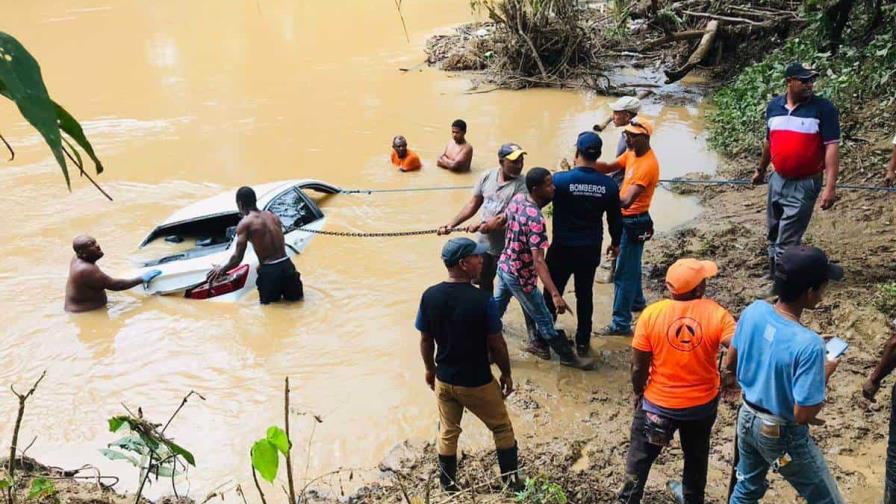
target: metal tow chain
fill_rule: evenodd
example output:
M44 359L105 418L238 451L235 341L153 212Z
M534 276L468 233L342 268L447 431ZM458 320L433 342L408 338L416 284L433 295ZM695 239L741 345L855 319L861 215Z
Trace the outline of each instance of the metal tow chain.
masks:
M310 233L322 235L346 237L361 238L396 237L425 235L430 234L436 234L440 228L410 231L372 232L332 231L299 228L296 230L304 231ZM450 229L451 232L460 231L464 231L466 227L455 227Z

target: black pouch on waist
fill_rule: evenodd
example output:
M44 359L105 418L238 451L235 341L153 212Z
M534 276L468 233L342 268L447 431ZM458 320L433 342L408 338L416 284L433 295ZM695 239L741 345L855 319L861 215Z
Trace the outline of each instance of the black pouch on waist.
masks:
M654 234L654 224L649 214L645 214L646 219L640 217L636 219L632 218L623 218L623 226L629 239L634 242L639 243L645 242L651 239Z
M647 440L651 444L664 447L670 444L672 436L672 422L669 418L650 412L645 412L645 425L644 429Z

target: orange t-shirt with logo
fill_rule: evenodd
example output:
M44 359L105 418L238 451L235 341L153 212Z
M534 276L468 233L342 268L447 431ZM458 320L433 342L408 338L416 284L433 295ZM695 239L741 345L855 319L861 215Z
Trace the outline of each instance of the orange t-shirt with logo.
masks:
M393 165L404 171L413 171L421 169L422 164L418 155L409 149L408 148L406 156L401 160L393 149L391 156L391 161Z
M730 341L735 332L736 322L729 312L712 300L702 299L687 301L678 301L666 299L648 306L638 319L632 344L635 349L652 353L652 359L647 386L643 395L652 403L668 409L683 409L707 404L717 396L720 384L718 365L719 347L723 341Z
M634 216L648 211L659 179L659 164L653 150L649 149L643 156L638 157L633 150L629 149L619 156L617 162L624 168L624 178L620 190L620 197L624 196L632 185L642 185L644 189L630 206L622 209L622 215L627 216Z

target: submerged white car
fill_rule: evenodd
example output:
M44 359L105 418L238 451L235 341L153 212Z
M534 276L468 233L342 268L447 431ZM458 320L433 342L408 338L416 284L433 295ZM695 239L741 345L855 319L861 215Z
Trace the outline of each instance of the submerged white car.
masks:
M216 264L224 264L233 253L236 227L241 218L236 206L234 189L190 205L174 213L149 233L140 245L142 259L138 261L139 273L158 268L162 273L143 289L150 294L179 294L191 299L210 299L218 301L234 301L254 289L259 261L250 243L241 264L210 285L206 280L206 275ZM314 235L307 230L323 230L326 219L317 204L305 191L309 190L325 194L340 193L340 188L318 180L305 179L269 183L252 187L256 193L258 207L278 215L283 227L287 255L291 257L301 253Z

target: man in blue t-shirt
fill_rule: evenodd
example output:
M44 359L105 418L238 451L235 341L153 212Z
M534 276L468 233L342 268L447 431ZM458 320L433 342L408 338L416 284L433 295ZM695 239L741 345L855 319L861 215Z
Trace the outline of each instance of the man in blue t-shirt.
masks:
M829 262L824 252L814 247L794 246L785 250L776 266L774 289L779 298L774 305L760 300L747 307L741 315L725 364L727 389L735 388L734 376L743 393L743 403L738 414L737 433L738 461L736 465L736 484L730 497L730 504L756 503L762 498L768 486L766 475L770 468L781 474L807 501L816 504L844 502L824 458L809 434L809 424L818 424L816 418L824 404L827 382L840 361L826 358L825 344L820 336L799 322L804 309L813 309L820 303L829 281L843 279L843 269Z
M603 219L605 213L610 234L612 255L617 255L622 231L622 218L617 184L610 177L596 171L596 163L601 154L602 141L595 132L585 131L578 136L575 155L575 168L569 171L556 173L553 178L556 191L553 201L553 240L547 253L546 262L555 285L562 294L571 276L573 275L577 307L576 349L579 357L587 357L590 352L593 306L593 285L596 270L600 263L603 234ZM546 305L556 319L556 311L550 296L545 293Z

